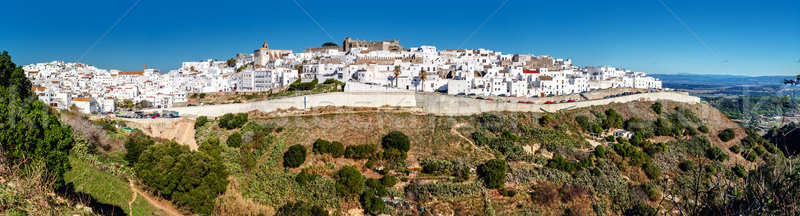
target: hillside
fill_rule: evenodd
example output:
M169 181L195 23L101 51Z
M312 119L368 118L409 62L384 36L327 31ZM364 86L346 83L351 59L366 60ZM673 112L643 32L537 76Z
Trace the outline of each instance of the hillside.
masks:
M379 211L393 215L418 214L451 215L496 214L500 215L551 214L571 213L575 215L620 214L626 211L655 211L672 214L694 211L679 204L688 193L680 184L688 184L691 177L701 171L708 182L740 181L743 170L756 169L761 160L783 155L767 142L745 146L739 141L749 135L744 129L708 105L660 101L661 114L656 113L653 102L616 103L553 113L490 113L461 117L443 117L414 112L391 111L376 109L316 111L289 116L252 113L248 123L240 129L222 129L213 120L198 129L197 141L217 138L224 141L233 133L242 134L241 148L224 145L223 158L234 158L226 162L240 194L226 193L217 203L217 210L246 205L272 212L298 201L343 214ZM345 196L336 190L339 170L352 165L368 179L382 179L386 176L396 176L400 181L376 194L384 198L378 211L371 203L351 197ZM336 156L326 153L316 153L318 140L341 143L348 150L373 144L378 148L368 150L365 156ZM494 158L503 159L508 166L500 187L487 185L481 167ZM383 137L394 130L408 136L410 148L405 159L398 160L393 150L381 145ZM285 162L283 153L294 144L305 146L308 155L298 168L279 169ZM609 138L614 128L626 128L639 134L631 139ZM734 137L724 142L717 134L731 128ZM315 177L313 184L297 182L306 172ZM747 160L743 155L755 154L756 149L767 149L755 159ZM601 127L601 134L590 133L593 123Z

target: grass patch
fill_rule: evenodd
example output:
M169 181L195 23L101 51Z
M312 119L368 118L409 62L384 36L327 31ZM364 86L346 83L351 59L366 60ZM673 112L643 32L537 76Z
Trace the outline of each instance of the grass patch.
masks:
M128 214L134 215L151 215L158 210L144 200L137 199L133 204L133 214L130 211L128 203L132 197L132 192L127 182L117 176L104 172L73 156L68 157L72 168L69 172L65 173L65 181L74 185L75 191L85 193L90 195L100 203L112 205L119 207Z

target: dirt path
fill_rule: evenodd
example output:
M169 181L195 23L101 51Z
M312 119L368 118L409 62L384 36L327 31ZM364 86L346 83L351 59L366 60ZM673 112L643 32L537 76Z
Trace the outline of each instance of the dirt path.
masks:
M133 204L137 197L138 192L137 194L135 191L132 191L132 197L130 201L128 203L129 208L129 212L127 212L131 215L133 214L132 207ZM133 187L132 183L130 183L131 188Z
M461 123L458 123L452 127L451 128L451 133L461 138L467 142L475 149L482 153L489 154L493 154L491 153L486 151L485 149L481 148L478 146L469 138L460 133L457 129L463 127L467 125L467 123L463 122L459 122Z
M129 207L130 209L137 196L137 194L141 195L148 203L164 212L168 215L173 216L179 216L183 215L176 209L171 205L162 203L158 201L152 197L147 193L145 193L140 190L134 185L132 181L129 181L130 188L134 194L133 198L129 203ZM132 208L131 211L132 213Z

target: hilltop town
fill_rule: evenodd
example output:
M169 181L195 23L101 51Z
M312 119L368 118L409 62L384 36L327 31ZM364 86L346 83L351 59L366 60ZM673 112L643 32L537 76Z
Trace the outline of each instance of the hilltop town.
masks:
M383 41L368 41L354 40L348 37L344 39L341 45L329 42L320 47L310 48L299 54L287 49L272 49L265 40L262 46L251 53L239 54L228 60L212 60L192 62L183 62L180 68L163 73L158 69L144 67L142 71L126 71L102 69L91 65L58 61L23 66L24 72L33 84L32 91L43 101L53 107L61 109L75 108L85 113L114 113L120 106L146 108L169 108L187 102L192 94L220 92L260 92L284 88L297 81L301 82L324 81L331 79L346 83L343 92L436 92L454 95L528 97L544 97L574 94L602 89L617 88L660 89L662 85L659 79L647 76L644 72L637 72L609 66L579 66L571 64L573 60L528 54L510 54L484 49L451 49L439 50L434 46L425 46L405 48L397 40Z

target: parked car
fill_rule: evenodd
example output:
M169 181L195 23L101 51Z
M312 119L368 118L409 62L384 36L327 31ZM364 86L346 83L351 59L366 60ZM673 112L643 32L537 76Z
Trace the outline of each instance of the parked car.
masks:
M549 101L545 102L545 104L554 104L554 102L552 101Z
M486 99L480 96L479 96L477 97L475 98L477 99L482 100Z
M567 101L571 103L572 102L577 102L575 100L571 99Z

